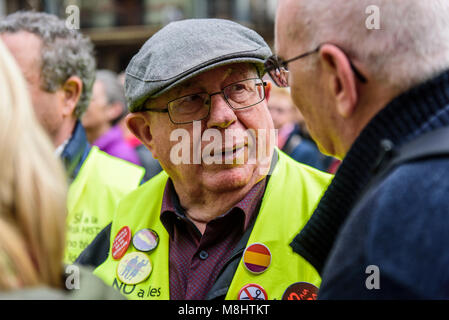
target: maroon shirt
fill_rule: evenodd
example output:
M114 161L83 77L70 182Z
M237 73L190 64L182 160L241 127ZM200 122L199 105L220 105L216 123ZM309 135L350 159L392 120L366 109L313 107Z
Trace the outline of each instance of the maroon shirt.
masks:
M167 182L164 192L161 210L161 221L166 229L170 236L169 264L170 298L174 300L204 299L214 283L220 271L251 222L256 218L264 192L266 183L266 177L252 188L248 194L229 211L207 223L203 236L195 225L185 216L185 211L181 206L171 180Z

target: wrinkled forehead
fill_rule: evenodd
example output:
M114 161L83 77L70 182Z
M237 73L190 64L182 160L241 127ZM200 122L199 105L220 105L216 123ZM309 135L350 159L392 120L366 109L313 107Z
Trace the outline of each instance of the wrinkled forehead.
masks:
M226 65L207 71L192 78L182 83L178 86L178 90L183 88L187 88L192 87L197 85L208 84L212 82L216 84L229 83L229 81L237 81L249 78L258 77L257 69L254 65L247 63L238 63L236 64L232 64Z
M202 73L183 82L159 96L155 98L149 98L144 105L148 108L163 101L169 100L187 94L202 92L207 92L209 88L215 88L220 89L224 86L231 83L250 78L255 78L259 77L257 68L254 64L248 63L235 63L233 64L225 65Z

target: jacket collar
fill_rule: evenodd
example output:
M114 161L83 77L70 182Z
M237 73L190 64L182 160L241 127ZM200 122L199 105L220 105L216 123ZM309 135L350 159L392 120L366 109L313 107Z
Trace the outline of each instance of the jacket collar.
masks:
M66 170L70 183L75 179L85 159L86 159L91 147L87 140L84 128L82 126L79 120L77 120L73 133L63 151L60 156Z
M449 126L449 70L438 76L402 94L394 99L380 112L374 117L361 133L354 143L341 164L332 182L327 189L309 221L301 231L290 244L293 250L305 258L321 273L339 231L367 184L374 176L382 151L381 142L386 139L391 141L394 146L398 147L422 134L444 126Z

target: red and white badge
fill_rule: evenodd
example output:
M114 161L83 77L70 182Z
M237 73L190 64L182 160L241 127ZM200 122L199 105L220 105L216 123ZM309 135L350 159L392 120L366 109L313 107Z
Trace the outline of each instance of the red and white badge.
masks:
M238 300L267 300L268 298L266 291L260 285L256 284L247 284L240 290L238 296Z
M123 257L123 256L126 252L130 244L131 240L131 231L129 227L127 226L123 226L119 231L114 239L112 247L112 255L113 259L119 259Z

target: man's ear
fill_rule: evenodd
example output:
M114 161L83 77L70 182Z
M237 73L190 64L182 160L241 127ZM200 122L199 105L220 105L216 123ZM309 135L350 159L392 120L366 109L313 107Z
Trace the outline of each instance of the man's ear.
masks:
M323 69L325 80L328 84L328 88L331 94L334 98L338 113L344 118L348 118L354 113L358 101L357 84L356 79L347 56L337 47L331 44L324 44L321 48L319 54Z
M70 116L74 114L74 111L78 103L83 89L83 85L82 81L79 77L75 76L70 76L65 82L60 89L63 91L63 107L62 114L65 116Z
M130 113L125 117L126 124L128 128L131 132L133 134L151 151L153 158L157 159L156 149L154 148L153 139L151 132L149 123L145 116L142 112L137 112L135 113Z

